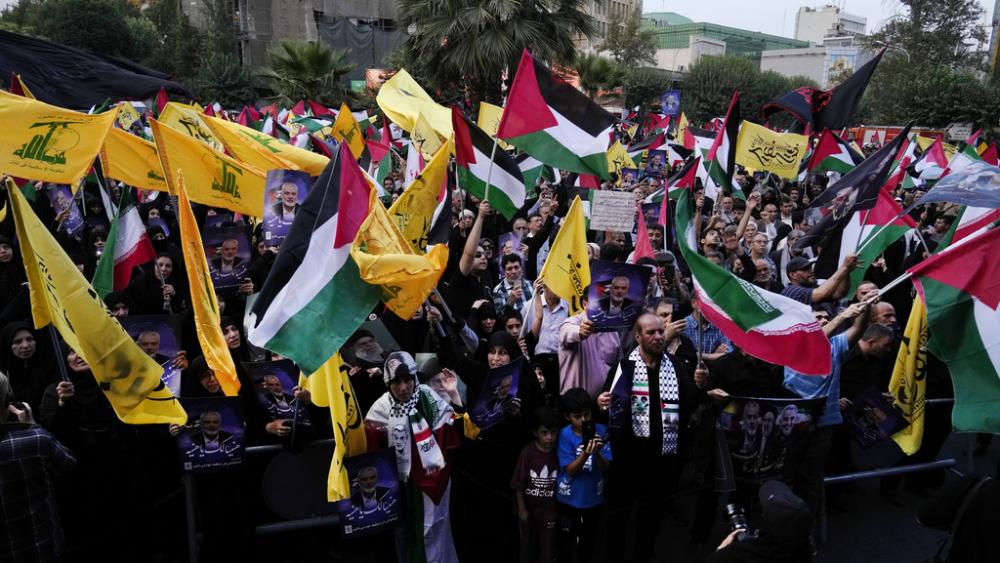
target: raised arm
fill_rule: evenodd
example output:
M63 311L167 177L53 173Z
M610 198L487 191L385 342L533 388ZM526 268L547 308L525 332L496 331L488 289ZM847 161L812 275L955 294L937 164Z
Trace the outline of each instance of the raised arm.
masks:
M462 274L467 276L471 271L474 264L476 253L481 235L486 214L490 211L490 206L487 200L480 201L478 214L473 225L470 229L459 263L459 268Z
M856 255L852 254L845 257L844 261L835 273L821 285L812 290L812 303L818 303L843 298L848 292L850 285L850 273L858 264L858 259Z

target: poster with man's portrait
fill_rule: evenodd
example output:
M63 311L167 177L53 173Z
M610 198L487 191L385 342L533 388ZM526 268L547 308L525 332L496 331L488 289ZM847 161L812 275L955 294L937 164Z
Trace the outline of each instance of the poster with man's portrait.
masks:
M668 174L669 169L666 152L662 150L649 150L645 166L645 177L662 178Z
M180 428L172 427L171 432L175 433L183 470L187 473L205 473L228 470L243 463L245 448L245 435L239 397L207 397L205 398L181 398L180 401L188 415L188 423Z
M622 167L620 171L620 182L622 186L633 186L637 184L639 180L639 170L635 168Z
M587 317L594 324L593 331L605 332L631 328L641 312L651 273L649 269L643 266L599 260L591 261L591 282L588 298Z
M862 447L867 448L879 442L889 440L891 436L910 425L895 406L892 400L887 398L876 388L872 387L867 389L857 396L851 399L851 406L843 411L845 425L852 436Z
M85 221L75 200L70 186L58 184L49 184L46 193L57 220L57 231L74 238L79 238L83 232Z
M345 538L362 537L378 533L391 528L399 521L401 509L401 493L394 453L391 449L384 449L356 456L346 458L345 463L351 487L350 497L337 502L337 511L340 518L341 533Z
M251 251L249 233L245 226L218 226L205 229L203 239L205 254L215 289L230 288L235 288L246 280L250 261Z
M277 361L242 363L255 387L256 393L261 404L267 413L271 421L279 419L304 426L309 426L311 422L308 410L305 402L295 398L293 390L297 385L299 374L299 370L291 360L286 359Z
M181 384L181 370L171 365L180 349L181 326L180 317L173 315L128 315L118 319L123 328L145 353L164 369L161 379L167 388L176 396L180 396Z
M510 401L517 397L520 377L524 363L523 356L501 367L490 369L479 397L469 412L471 420L481 429L485 430L494 426L503 421L506 416L505 406L509 405Z
M670 116L675 116L679 114L680 108L681 91L672 89L664 91L660 98L660 113Z
M278 247L287 235L292 223L312 184L312 180L308 173L303 171L283 170L273 170L267 173L265 184L265 202L262 215L263 219L263 235L266 245Z
M751 480L761 480L780 475L788 459L794 459L794 455L803 444L803 439L812 428L825 407L826 399L790 399L730 397L725 407L718 411L718 420L727 440L736 477Z
M498 250L496 258L498 265L502 267L502 262L503 256L510 254L514 254L521 257L523 263L523 256L521 246L521 239L515 232L508 232L500 235L498 239Z

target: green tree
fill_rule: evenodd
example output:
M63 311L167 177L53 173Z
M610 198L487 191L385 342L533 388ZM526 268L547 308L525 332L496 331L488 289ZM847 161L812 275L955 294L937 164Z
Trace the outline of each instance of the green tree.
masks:
M610 52L616 61L627 68L636 67L643 63L656 64L657 41L656 32L650 29L643 29L641 8L638 4L635 11L624 19L617 16L613 17L609 23L607 37L601 48Z
M184 82L192 80L203 60L206 39L203 33L192 25L176 0L153 0L144 13L156 28L158 41L147 61L151 66L169 74L176 80Z
M582 11L586 0L398 0L398 22L401 28L411 30L403 45L411 59L426 61L431 88L438 88L461 85L474 101L484 100L498 103L501 96L501 78L505 73L512 80L523 49L528 48L536 58L548 63L571 64L575 54L574 38L581 35L590 36L594 22Z
M978 125L994 124L1000 116L1000 89L978 75L984 68L984 58L971 45L986 39L980 24L982 9L975 0L901 0L902 13L862 40L873 50L888 47L863 101L872 121L880 123L903 123L913 120L920 126L944 127L953 122L972 122Z
M280 105L290 106L302 99L313 100L328 106L338 106L343 102L351 103L357 97L341 79L355 67L345 60L346 50L333 50L323 44L293 41L285 41L269 52L269 65L259 71L259 75L268 82L272 95L268 98Z
M6 23L23 32L59 43L99 54L119 56L134 60L141 60L151 52L154 47L155 36L150 33L151 29L143 23L141 14L136 7L124 0L21 0L18 5L4 12L0 18Z
M630 109L640 105L640 115L644 115L649 108L652 101L657 100L663 92L673 86L673 76L671 72L661 69L644 67L627 70L623 86L624 92L624 107Z
M742 117L756 122L761 119L760 111L767 102L777 98L792 89L805 86L818 87L815 82L806 77L786 77L773 71L760 71L750 58L733 55L703 57L690 67L682 85L682 106L690 119L695 122L703 122L725 114L734 91L739 91Z
M580 88L592 99L596 99L600 90L609 91L623 84L625 72L617 63L594 53L584 53L579 55L572 65L578 75Z
M203 100L207 102L219 102L224 108L237 109L246 104L252 104L257 100L257 95L252 74L247 68L243 67L237 59L231 55L225 54L215 54L202 64L192 82L195 93Z
M237 35L238 30L235 21L232 2L225 0L201 0L202 8L206 18L205 49L209 55L236 55Z

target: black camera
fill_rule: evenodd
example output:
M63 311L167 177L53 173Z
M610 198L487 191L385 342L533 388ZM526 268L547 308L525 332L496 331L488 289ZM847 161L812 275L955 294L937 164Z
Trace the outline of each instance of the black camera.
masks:
M726 514L726 520L729 522L730 532L740 530L736 537L737 542L744 542L751 537L749 525L744 510L740 505L734 503L730 503L725 506Z
M589 443L596 437L596 425L592 420L583 421L582 432L583 445L585 449Z

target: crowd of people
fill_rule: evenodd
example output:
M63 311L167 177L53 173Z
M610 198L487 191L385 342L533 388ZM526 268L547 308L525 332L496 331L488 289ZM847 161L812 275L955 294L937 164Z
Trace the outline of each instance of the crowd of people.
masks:
M842 414L865 389L886 390L912 297L909 283L883 293L878 289L928 254L955 218L948 206L924 206L911 212L919 226L869 265L850 255L829 278L818 281L812 271L818 249L795 244L811 227L806 207L828 184L825 176L798 183L740 172L736 179L747 198L722 193L714 200L695 187L699 253L747 282L809 305L830 340L834 367L826 376L809 376L748 356L702 314L671 226L647 225L655 256L637 260L651 272L643 302L627 303L628 278L614 278L608 286L602 310L637 309L633 327L598 332L586 311L578 314L539 277L549 249L577 189L570 174L554 185L542 180L518 214L509 220L457 185L451 200L450 259L435 294L413 318L400 318L381 307L372 312L385 331L358 330L342 349L352 388L365 421L370 448L392 448L400 477L410 488L404 520L390 532L369 540L329 540L357 561L534 561L645 560L654 556L665 517L688 527L693 551L711 561L808 561L815 552L814 525L825 506L839 503L836 489L824 491L823 477L852 469ZM84 361L46 329L33 328L28 288L11 217L0 223L0 371L0 396L8 422L0 435L0 487L5 525L0 527L0 561L41 561L148 554L150 560L184 559L186 540L175 427L125 425L116 416ZM282 358L249 345L243 330L248 298L262 286L280 248L263 239L259 224L253 231L249 263L236 258L234 241L222 241L212 267L237 281L218 290L223 332L242 383L240 397L247 444L281 444L294 453L313 440L333 437L328 410L315 407L303 387L283 391L277 375L253 379L246 365ZM714 408L731 396L822 398L826 404L796 461L787 463L780 482L740 483L736 493L760 531L752 538L712 535L723 505L712 487L716 464ZM127 288L103 299L112 316L175 314L181 327L177 350L165 357L156 332L138 334L137 343L160 364L180 371L180 397L221 397L221 386L199 350L172 197L161 194L138 205L157 258L134 272ZM203 561L254 558L253 524L268 513L259 493L267 459L251 457L228 472L195 476ZM73 235L58 228L66 218L50 206L42 184L32 207L89 280L107 241L109 223L96 185L88 184L80 197L85 226ZM591 260L634 261L635 233L587 231ZM949 408L928 409L922 447L909 461L933 460L950 431ZM884 496L897 504L906 492L940 487L943 475L926 473L881 480ZM607 184L601 188L634 192L637 205L662 186L671 171ZM950 397L951 386L946 366L929 357L928 397ZM612 384L623 381L630 397L622 424L611 425ZM194 206L199 222L251 224L225 210ZM484 396L498 422L479 429L468 413ZM204 412L200 421L205 440L219 443L218 413ZM487 385L489 373L517 361L523 367L496 386ZM270 204L293 217L298 205L285 188ZM365 469L356 496L375 495L373 469ZM395 198L403 191L401 175L395 171L383 185ZM865 268L865 282L848 295L850 273ZM695 498L693 515L680 511L685 495ZM907 205L920 193L901 189L896 196Z

